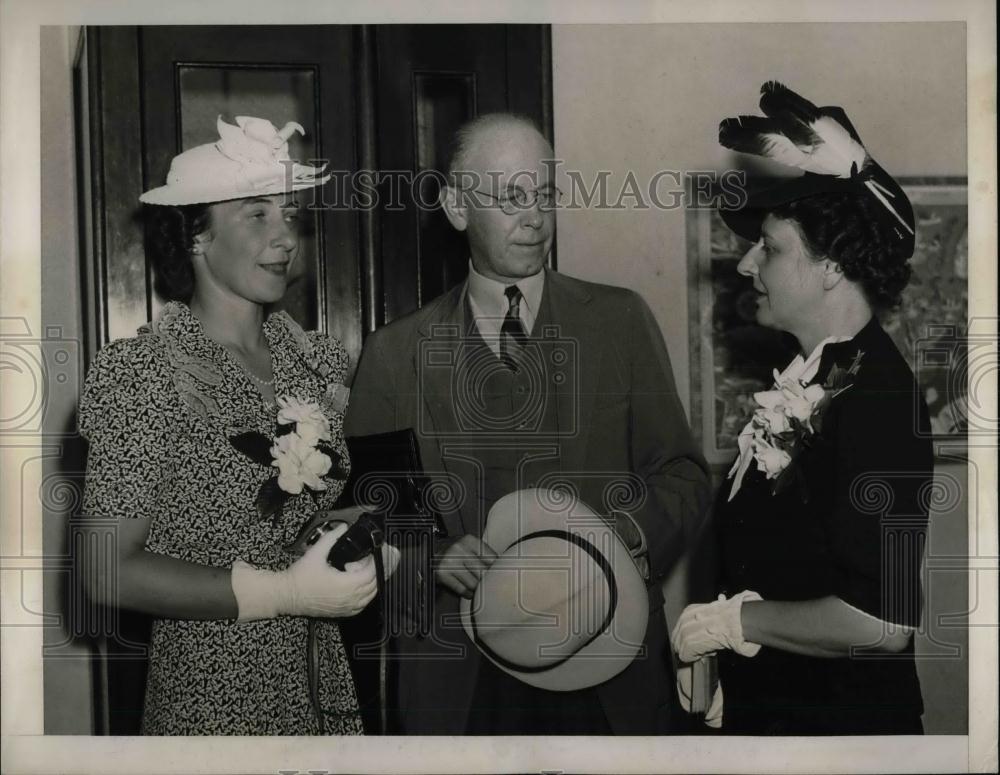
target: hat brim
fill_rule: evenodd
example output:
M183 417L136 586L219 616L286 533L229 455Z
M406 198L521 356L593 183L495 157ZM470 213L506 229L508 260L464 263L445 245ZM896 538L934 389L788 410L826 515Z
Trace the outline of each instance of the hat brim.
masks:
M198 204L208 204L257 197L281 194L318 187L329 181L332 176L328 174L308 180L293 181L290 186L284 179L257 187L249 186L241 188L211 186L195 186L184 184L167 184L150 190L140 195L139 201L145 204L165 206L180 206Z
M503 496L490 511L482 539L500 554L524 537L539 531L562 530L578 535L601 549L613 573L618 592L615 607L607 627L571 656L548 669L518 670L493 658L487 649L480 652L500 669L529 685L552 691L571 691L599 685L621 672L639 655L645 636L649 614L649 602L645 583L627 548L611 527L605 523L584 503L560 492L541 489L525 489ZM461 598L459 611L462 625L471 642L476 643L472 622L472 600Z
M751 242L759 241L763 221L776 207L817 195L846 193L855 196L870 196L862 180L806 173L798 177L778 180L748 179L745 190L747 195L741 206L734 208L726 207L726 201L720 202L719 214L728 227L736 234ZM877 162L866 168L864 180L875 180L891 199L896 212L880 205L874 211L877 219L892 233L905 256L913 255L914 235L912 226L914 219L912 205L900 185Z

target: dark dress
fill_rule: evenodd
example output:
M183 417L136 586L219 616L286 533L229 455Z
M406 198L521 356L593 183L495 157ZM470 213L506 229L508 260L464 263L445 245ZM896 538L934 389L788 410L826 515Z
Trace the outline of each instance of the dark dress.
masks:
M276 420L276 406L265 402L246 374L226 350L206 336L199 321L186 306L172 301L137 337L112 342L98 352L88 374L80 407L80 428L90 443L85 494L86 514L107 520L149 517L148 551L200 564L227 569L238 559L272 571L287 567L294 558L283 550L317 507L330 508L344 485L333 478L314 504L305 492L288 500L277 523L259 518L254 502L261 485L274 471L243 457L227 440L235 433L251 429L273 436ZM153 620L142 733L155 735L306 735L320 732L310 697L306 618L285 616L257 621L157 619ZM342 385L348 358L339 341L303 330L285 313L274 313L263 324L273 362L276 395L317 402L330 420L333 445L346 457L342 426L347 389ZM319 701L326 712L326 733L362 734L350 668L336 620L316 620Z
M721 488L716 513L719 527L722 589L728 596L746 589L756 591L766 600L787 601L810 600L832 595L886 622L918 627L922 608L921 571L933 474L933 459L927 410L909 366L874 317L852 340L825 346L815 382L822 384L834 363L846 369L860 350L860 367L849 389L832 400L825 414L819 443L799 457L804 485L772 496L772 485L753 464L735 498L727 503L731 481ZM923 707L911 640L903 653L880 653L861 644L851 658L814 658L765 647L751 659L730 651L720 652L719 666L724 696L723 731L735 735L920 734Z

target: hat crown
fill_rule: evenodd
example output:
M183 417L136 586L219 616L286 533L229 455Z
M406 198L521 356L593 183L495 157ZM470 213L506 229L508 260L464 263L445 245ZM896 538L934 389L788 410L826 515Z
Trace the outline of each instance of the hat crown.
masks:
M175 205L206 203L257 196L271 195L320 185L329 180L330 174L323 175L323 168L299 164L289 157L288 140L294 133L305 134L303 127L295 121L287 122L280 131L267 119L244 116L236 117L236 125L225 122L220 115L216 125L220 137L217 141L197 146L181 153L172 160L165 185L144 193L139 200L148 204Z
M578 545L564 538L541 536L526 539L496 560L477 588L472 612L478 637L496 655L508 662L529 668L559 663L574 654L598 633L607 619L613 604L613 580L590 554Z
M463 598L459 603L462 625L471 642L497 667L528 684L550 690L565 691L601 684L626 668L640 650L649 617L648 593L634 560L608 520L598 515L568 488L523 489L506 495L490 508L482 539L499 554L482 576L472 599Z
M218 151L228 158L243 164L253 165L260 164L272 165L289 159L288 146L288 138L296 132L304 136L304 129L296 122L288 122L280 132L266 119L243 116L236 117L237 126L226 123L220 115L217 119L217 129L221 138L214 144Z

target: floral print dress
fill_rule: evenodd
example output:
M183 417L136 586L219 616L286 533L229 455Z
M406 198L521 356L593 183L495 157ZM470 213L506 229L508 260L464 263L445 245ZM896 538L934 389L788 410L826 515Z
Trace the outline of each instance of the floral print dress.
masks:
M258 490L276 471L254 462L233 447L228 438L245 430L275 435L276 407L265 401L241 366L224 348L207 337L198 320L184 304L172 302L137 337L113 342L98 352L87 377L80 406L80 428L90 443L84 507L89 517L107 519L150 518L147 551L205 565L229 569L237 559L272 571L288 567L295 558L284 551L317 507L330 508L344 484L330 477L316 504L306 491L288 500L278 521L260 519L255 504ZM154 620L142 730L145 735L202 734L283 735L317 734L320 730L310 696L307 645L308 619L298 616L257 621L160 619ZM319 403L329 420L333 447L347 460L342 427L347 391L343 384L348 357L339 341L303 329L281 311L268 316L263 328L272 354L275 394ZM350 669L335 620L313 620L319 644L318 693L328 734L360 734L362 730Z

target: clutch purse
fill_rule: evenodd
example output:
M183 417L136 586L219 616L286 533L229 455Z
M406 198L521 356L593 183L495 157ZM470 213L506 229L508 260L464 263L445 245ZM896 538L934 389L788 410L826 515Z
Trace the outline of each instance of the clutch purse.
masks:
M337 505L343 507L360 504L365 504L386 515L388 523L410 521L432 526L435 535L443 534L443 522L426 498L428 481L424 473L416 437L412 428L384 433L346 438L351 464L351 472Z

